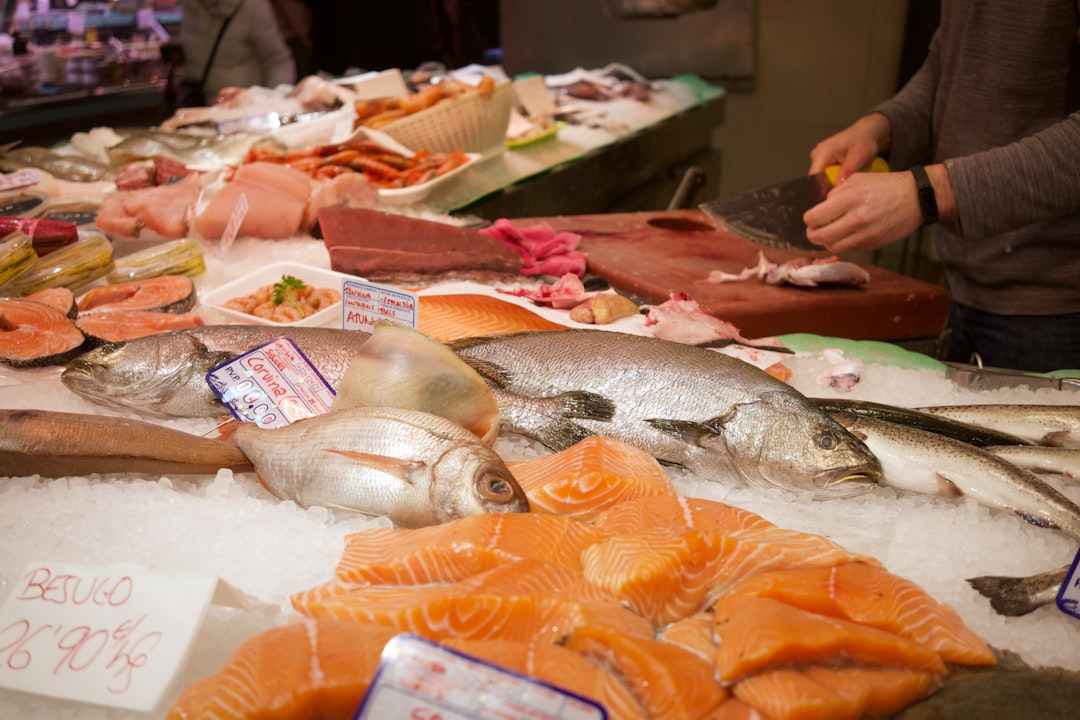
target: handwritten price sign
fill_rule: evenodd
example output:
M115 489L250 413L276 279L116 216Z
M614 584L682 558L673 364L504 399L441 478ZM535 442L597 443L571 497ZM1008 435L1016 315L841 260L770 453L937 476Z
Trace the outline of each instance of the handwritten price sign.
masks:
M153 710L185 659L216 589L217 578L160 574L136 568L114 568L58 563L31 563L22 573L0 611L0 687L145 712Z

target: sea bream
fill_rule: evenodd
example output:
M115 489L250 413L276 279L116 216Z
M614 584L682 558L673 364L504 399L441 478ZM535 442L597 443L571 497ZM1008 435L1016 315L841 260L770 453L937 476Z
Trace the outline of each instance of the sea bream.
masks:
M450 343L450 347L474 366L496 391L505 430L536 438L556 450L569 446L583 435L598 434L616 438L650 452L655 457L715 481L741 480L754 485L779 487L813 497L847 497L872 489L881 467L869 449L796 390L750 364L710 350L649 337L595 330L565 330L482 337Z

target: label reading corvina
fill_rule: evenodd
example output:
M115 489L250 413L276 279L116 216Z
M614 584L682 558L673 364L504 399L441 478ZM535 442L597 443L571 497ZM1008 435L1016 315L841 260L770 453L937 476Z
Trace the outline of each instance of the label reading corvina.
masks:
M261 427L272 428L290 424L298 420L327 412L332 404L335 394L331 386L290 338L282 337L255 348L213 369L205 375L210 387L238 420L255 423Z
M1080 550L1078 552L1062 583L1056 598L1057 607L1064 613L1080 620Z
M607 720L607 711L593 701L547 683L487 662L408 633L395 636L385 647L377 670L354 720L373 720L377 718L413 718L429 720L493 720L507 718L528 718L532 720Z

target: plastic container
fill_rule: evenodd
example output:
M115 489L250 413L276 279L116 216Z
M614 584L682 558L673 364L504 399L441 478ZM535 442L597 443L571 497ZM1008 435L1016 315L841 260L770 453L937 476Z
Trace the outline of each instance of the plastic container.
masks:
M46 288L57 287L66 287L73 290L103 277L114 269L112 246L108 239L102 234L93 234L37 260L29 269L14 280L11 284L18 294L25 296Z
M427 109L408 115L383 127L379 130L415 152L426 150L438 152L451 152L455 150L488 155L505 149L505 137L514 101L513 82L506 80L496 84L491 97L483 97L477 92L470 92L451 100L444 100Z
M36 262L38 257L33 247L32 238L24 232L17 231L9 234L0 239L0 287L20 276ZM5 294L0 289L0 295Z
M284 275L291 275L316 288L327 288L340 291L345 278L356 280L355 276L339 272L292 262L283 261L264 266L246 275L224 284L212 291L202 295L201 306L215 316L212 321L230 324L255 324L279 327L302 326L342 327L342 307L340 301L300 320L284 323L258 317L226 307L226 303L231 299L248 295L263 287L280 281Z
M186 275L193 278L206 271L202 247L198 240L187 238L181 238L150 247L115 260L113 270L107 274L106 281L111 284L139 280L167 275Z

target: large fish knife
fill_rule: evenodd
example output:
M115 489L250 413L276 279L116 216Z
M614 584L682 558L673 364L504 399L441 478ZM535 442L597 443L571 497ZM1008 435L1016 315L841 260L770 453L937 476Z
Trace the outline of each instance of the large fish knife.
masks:
M822 251L823 247L810 243L807 239L803 214L812 207L821 202L835 185L839 165L831 165L821 172L740 194L703 203L698 206L728 231L753 243L771 248ZM863 171L888 172L889 166L883 158L875 158Z

